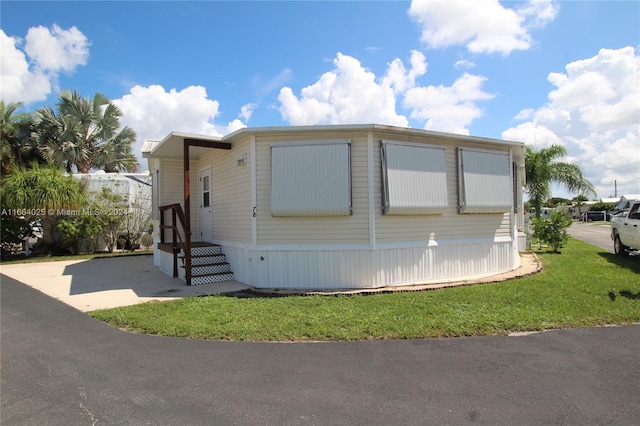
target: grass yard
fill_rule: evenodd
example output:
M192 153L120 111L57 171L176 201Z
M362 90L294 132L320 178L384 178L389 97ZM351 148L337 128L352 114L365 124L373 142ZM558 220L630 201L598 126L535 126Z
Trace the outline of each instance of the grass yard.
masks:
M129 256L150 255L154 254L152 250L140 250L135 252L123 251L118 251L110 253L81 254L75 255L47 256L21 257L17 256L11 259L2 260L0 264L14 264L31 263L52 262L57 261L80 260L102 258L107 258Z
M120 308L91 312L93 317L128 331L189 338L258 341L317 341L421 338L505 334L513 332L640 322L640 257L620 258L579 240L571 239L560 255L544 251L538 253L544 264L544 270L536 275L499 283L417 292L346 296L233 297L223 295L182 299L168 302L154 302Z

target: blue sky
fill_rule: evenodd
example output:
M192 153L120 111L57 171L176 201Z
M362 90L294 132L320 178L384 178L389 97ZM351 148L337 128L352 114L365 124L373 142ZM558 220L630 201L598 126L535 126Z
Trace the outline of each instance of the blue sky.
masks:
M620 193L640 193L640 56L640 1L527 1L465 0L461 1L403 1L151 2L2 1L0 5L1 97L6 101L22 101L29 112L43 105L54 105L60 90L71 89L88 96L101 91L124 111L122 122L136 129L138 155L143 139L161 139L172 130L222 135L244 126L316 124L379 123L522 141L540 148L554 142L566 146L570 160L579 162L602 198L613 194L615 180ZM569 196L559 188L554 195Z

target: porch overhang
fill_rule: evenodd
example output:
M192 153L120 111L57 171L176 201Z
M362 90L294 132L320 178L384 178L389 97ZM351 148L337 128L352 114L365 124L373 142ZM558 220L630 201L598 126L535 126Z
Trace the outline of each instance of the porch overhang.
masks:
M148 152L143 152L143 157L148 158L173 159L183 159L185 144L189 146L189 159L196 159L203 154L212 148L231 150L231 143L222 141L221 137L178 132L172 132L158 143Z

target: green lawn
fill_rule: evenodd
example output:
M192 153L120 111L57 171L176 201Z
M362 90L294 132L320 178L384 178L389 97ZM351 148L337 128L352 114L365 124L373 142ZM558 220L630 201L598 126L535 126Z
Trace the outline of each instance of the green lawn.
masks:
M118 251L110 253L103 253L87 254L73 255L51 256L18 257L11 259L6 259L1 261L1 264L39 263L46 262L78 260L102 258L106 258L128 256L150 255L154 254L152 250L144 250L135 252L123 251Z
M91 312L93 317L129 331L187 338L262 341L317 341L340 340L396 339L504 334L513 332L640 322L640 257L619 258L591 245L572 239L559 255L544 251L538 253L544 264L543 272L535 275L505 282L418 292L346 296L242 297L218 296L198 297L166 302L153 302L127 307Z

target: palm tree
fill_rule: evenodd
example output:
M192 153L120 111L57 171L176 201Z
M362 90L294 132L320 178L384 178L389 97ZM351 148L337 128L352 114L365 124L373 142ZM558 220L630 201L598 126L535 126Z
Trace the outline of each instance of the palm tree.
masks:
M92 169L102 169L109 172L126 171L132 172L137 170L138 163L131 149L136 137L135 131L127 126L120 129L121 110L104 95L97 92L92 99L82 97L78 92L64 91L60 96L56 111L49 107L40 108L34 114L34 120L38 141L50 161L70 172L75 168L79 173L87 173Z
M584 206L586 201L588 201L588 198L583 195L579 195L575 197L572 200L574 206L577 207L578 211L577 218L581 218L582 211L581 213L581 207Z
M19 214L24 210L33 220L41 216L43 224L43 242L50 247L56 243L53 233L53 218L62 210L67 211L77 209L85 203L85 194L80 181L69 175L65 176L56 165L50 164L42 167L37 163L33 163L30 169L16 166L12 166L10 173L4 176L0 188L0 196L4 208L10 211L15 211Z
M30 137L32 125L31 120L31 115L27 113L16 113L23 105L21 102L5 104L5 101L0 101L0 141L1 169L2 174L6 174L13 165L28 166L31 162L36 161L40 163L44 161L37 148L37 146Z
M542 204L551 197L551 184L556 183L561 185L571 192L578 192L584 195L589 194L595 195L595 191L592 185L583 175L581 167L574 163L568 163L560 161L568 154L566 150L563 146L557 145L552 145L548 147L536 150L526 145L525 161L526 177L527 181L526 186L526 191L536 211L536 218L540 218Z

